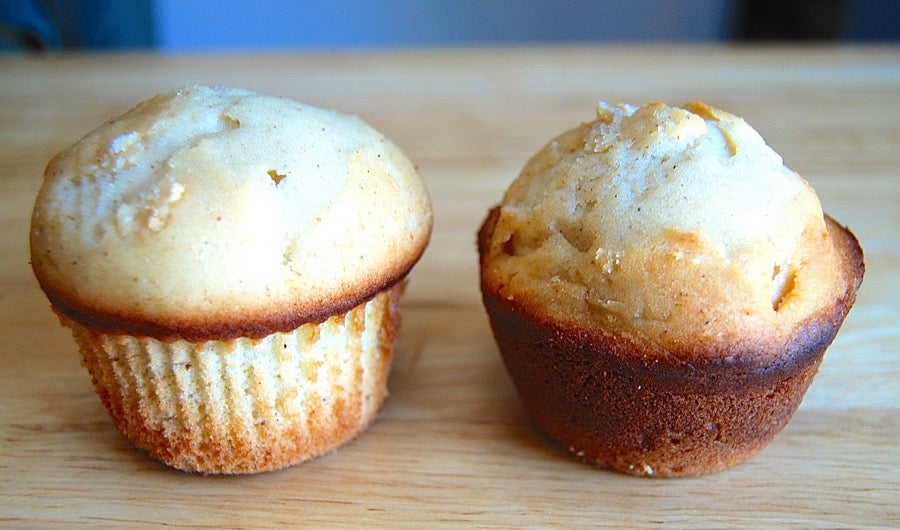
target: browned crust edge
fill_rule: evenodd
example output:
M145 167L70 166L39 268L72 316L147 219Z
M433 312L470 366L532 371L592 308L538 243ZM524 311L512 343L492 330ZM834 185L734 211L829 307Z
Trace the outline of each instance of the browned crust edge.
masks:
M635 335L609 332L602 328L586 329L558 322L538 311L523 301L501 299L489 284L485 283L485 261L493 231L499 216L499 207L495 207L489 213L478 232L479 263L481 271L481 290L512 311L542 326L555 329L563 335L580 336L584 341L604 344L605 354L640 363L648 369L656 367L687 368L686 376L693 381L706 372L713 372L723 366L749 376L758 371L765 372L785 364L804 363L803 354L823 344L829 344L833 337L832 332L839 328L854 302L865 271L863 252L854 234L826 215L826 225L838 251L842 263L844 290L833 305L809 316L797 326L797 333L779 346L776 363L761 364L759 352L741 350L743 343L730 350L716 350L697 355L697 351L681 351L669 349ZM715 377L714 373L707 373L706 378ZM757 346L760 341L751 341L752 345ZM713 383L713 379L706 379L707 384Z
M415 252L414 257L394 270L387 270L381 278L373 279L341 298L326 300L302 300L286 308L269 308L260 313L224 311L220 314L195 316L187 315L177 320L153 320L126 313L99 312L59 293L36 276L40 285L55 311L80 324L104 333L151 337L166 342L181 340L196 342L207 340L228 340L242 337L261 338L276 332L290 331L306 323L320 323L332 316L345 313L351 309L370 300L380 292L391 288L403 281L424 253L430 238L430 234Z
M786 425L798 407L824 355L853 304L864 273L863 253L854 235L830 218L825 218L842 260L846 290L833 306L805 319L773 364L754 363L754 352L718 352L725 354L688 357L671 354L658 345L619 333L580 329L554 322L518 302L499 297L482 278L482 296L500 353L526 409L540 427L563 446L586 461L633 475L688 476L718 471L745 461L765 446ZM482 266L499 210L493 209L478 232L478 246Z

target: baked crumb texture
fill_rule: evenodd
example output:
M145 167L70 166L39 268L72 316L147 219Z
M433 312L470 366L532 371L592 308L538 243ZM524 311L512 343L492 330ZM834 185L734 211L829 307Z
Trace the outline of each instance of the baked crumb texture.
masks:
M724 346L743 341L757 350L782 342L807 315L832 302L841 288L834 250L817 196L807 182L789 168L750 126L741 119L697 102L681 108L654 103L641 107L600 105L597 119L566 132L551 141L530 160L504 196L486 253L488 281L506 297L531 304L546 316L588 328L603 320L603 326L620 326L666 346L672 354L696 355L697 341Z
M31 262L38 280L57 310L92 328L159 338L199 340L263 336L346 311L405 277L424 251L430 237L432 213L429 197L415 166L396 145L357 117L231 87L190 86L151 98L91 132L50 160L34 209L31 227Z
M698 102L679 108L654 103L641 107L600 105L597 119L560 135L532 158L481 227L478 237L483 298L501 354L528 411L551 436L583 459L630 474L661 476L696 475L722 469L743 461L764 447L785 425L799 405L825 352L853 303L864 272L862 251L852 233L824 215L814 191L741 119Z

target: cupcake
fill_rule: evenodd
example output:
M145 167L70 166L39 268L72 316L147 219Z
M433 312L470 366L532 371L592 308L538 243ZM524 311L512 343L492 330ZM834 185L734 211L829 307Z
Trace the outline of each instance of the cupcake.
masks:
M391 142L358 118L232 87L192 86L152 98L96 129L49 161L33 212L30 235L32 268L60 321L71 330L99 396L121 433L152 457L178 469L205 474L253 473L285 467L327 453L360 435L375 418L387 395L387 380L399 321L398 304L407 275L429 242L433 216L426 189L411 161Z
M531 158L479 229L478 240L482 296L501 355L527 411L548 435L583 460L632 475L673 476L697 475L721 470L747 460L773 439L795 413L825 353L855 300L864 272L862 250L851 232L824 214L814 190L740 118L697 102L678 108L655 102L641 107L600 104L596 119L559 135Z

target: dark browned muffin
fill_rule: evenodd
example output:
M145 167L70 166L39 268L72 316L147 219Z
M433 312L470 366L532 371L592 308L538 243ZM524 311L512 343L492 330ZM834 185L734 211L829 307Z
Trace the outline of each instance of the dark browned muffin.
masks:
M824 355L853 303L864 272L862 251L851 233L823 214L815 193L803 179L783 166L781 159L739 118L695 102L680 109L656 103L640 107L601 107L596 120L558 136L533 158L480 228L479 247L483 299L504 361L527 409L538 424L565 447L586 460L630 474L662 476L695 475L720 470L746 460L772 440L794 414Z

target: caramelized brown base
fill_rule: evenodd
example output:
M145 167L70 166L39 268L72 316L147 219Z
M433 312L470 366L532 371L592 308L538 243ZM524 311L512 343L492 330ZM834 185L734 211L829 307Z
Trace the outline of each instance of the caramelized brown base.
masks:
M503 360L524 404L534 421L553 438L583 460L629 474L667 477L696 475L722 470L747 460L770 442L792 417L818 368L830 338L792 362L766 370L747 371L739 366L654 365L607 348L612 345L577 332L540 324L489 294L483 295Z
M828 348L853 303L864 272L863 254L854 236L828 217L827 224L846 265L846 292L834 305L804 322L773 364L760 364L753 352L730 352L742 355L699 355L693 360L671 355L617 331L592 330L566 327L531 312L524 305L497 295L481 278L483 300L501 355L524 405L536 423L553 438L583 460L627 474L666 477L698 475L718 471L744 462L766 446L785 426L796 411ZM479 231L479 250L483 258L498 213L493 210Z

